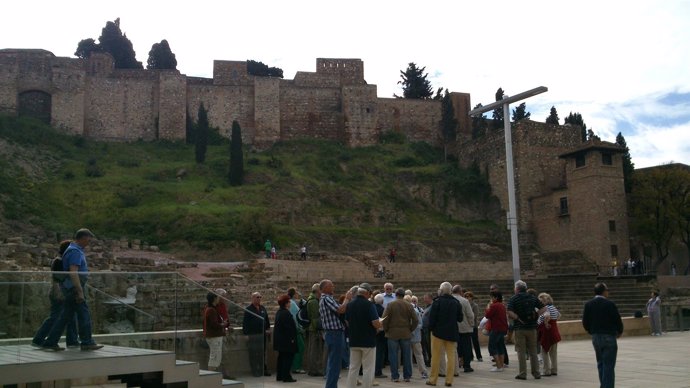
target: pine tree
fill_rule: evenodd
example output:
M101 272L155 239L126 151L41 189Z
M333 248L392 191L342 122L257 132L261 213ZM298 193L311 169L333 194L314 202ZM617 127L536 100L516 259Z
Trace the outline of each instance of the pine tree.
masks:
M632 177L634 170L634 164L632 161L628 146L624 137L620 131L616 138L616 144L622 147L625 151L622 157L623 163L623 169L624 181L625 189L626 193L631 193L632 189Z
M243 184L244 173L243 154L242 146L241 129L239 123L235 120L232 124L230 151L229 183L233 186L239 186Z
M578 125L581 129L581 138L583 142L587 141L587 133L588 135L587 127L583 119L581 114L577 112L576 113L570 112L568 116L564 119L564 124Z
M172 70L176 70L177 62L175 54L171 50L168 41L164 39L159 43L154 43L151 48L147 62L147 69Z
M498 126L501 127L504 125L504 115L503 106L501 106L495 109L494 109L492 117L495 121ZM499 101L503 99L504 93L503 89L499 87L495 94L495 101Z
M262 62L253 60L247 60L247 70L248 74L256 76L271 77L283 78L283 70L277 67L270 67Z
M402 85L403 93L403 98L414 99L428 99L432 97L433 93L430 81L427 79L428 75L424 72L426 67L418 68L415 63L411 62L405 71L400 71L401 80L397 83Z
M206 156L207 146L208 142L209 126L207 111L202 102L198 110L198 117L196 126L195 147L195 158L197 163L202 164L204 163Z
M526 111L526 103L522 102L517 108L513 109L512 116L512 121L515 122L525 119L530 119L531 113Z
M85 59L89 57L91 53L98 52L102 52L101 46L96 43L94 39L88 38L80 41L74 55L80 58Z
M444 158L447 158L447 147L449 143L456 140L457 133L458 121L455 116L453 104L447 88L445 91L441 100L442 113L441 120L441 127L444 143ZM441 95L440 90L437 94Z
M102 50L111 54L114 60L115 68L128 69L139 69L143 68L142 64L136 60L136 55L131 41L127 38L126 34L123 34L120 28L120 19L118 18L113 22L108 21L102 31L99 41L99 45Z
M550 113L545 122L549 124L559 125L559 119L555 106L551 106Z

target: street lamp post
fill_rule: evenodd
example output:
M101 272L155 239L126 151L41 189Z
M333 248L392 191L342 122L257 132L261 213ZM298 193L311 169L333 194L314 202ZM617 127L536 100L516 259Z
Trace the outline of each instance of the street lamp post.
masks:
M519 245L518 238L518 219L515 190L515 184L513 160L512 145L512 132L510 120L510 115L509 104L513 102L519 101L549 91L546 87L542 86L518 94L512 97L504 96L502 100L490 104L473 110L469 112L469 116L477 116L502 106L504 123L506 158L506 170L508 190L508 194L509 210L507 214L507 224L511 234L512 261L513 267L513 280L516 281L520 279Z

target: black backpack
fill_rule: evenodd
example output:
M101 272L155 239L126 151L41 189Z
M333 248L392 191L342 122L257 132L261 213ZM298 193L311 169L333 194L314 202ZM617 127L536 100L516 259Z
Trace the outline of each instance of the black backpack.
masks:
M308 328L311 323L311 320L310 320L307 308L307 303L300 303L298 312L296 315L296 319L299 324L304 328Z
M51 269L53 278L55 282L62 283L66 279L68 275L64 269L62 257L57 257L51 261Z

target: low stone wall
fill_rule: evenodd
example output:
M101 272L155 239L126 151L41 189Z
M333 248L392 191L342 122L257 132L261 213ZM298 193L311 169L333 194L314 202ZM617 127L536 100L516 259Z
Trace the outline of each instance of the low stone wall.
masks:
M580 320L569 320L567 321L559 321L558 324L560 334L563 341L574 340L580 340L589 339L590 335L585 331ZM648 317L638 318L627 317L623 319L624 331L623 336L639 336L650 335L651 333ZM480 335L480 343L484 346L488 346L488 336Z

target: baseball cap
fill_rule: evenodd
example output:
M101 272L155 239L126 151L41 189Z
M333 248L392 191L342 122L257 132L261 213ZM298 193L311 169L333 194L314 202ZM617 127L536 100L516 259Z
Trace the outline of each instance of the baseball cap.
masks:
M92 237L92 238L96 237L89 229L83 228L76 231L74 239L76 240L80 239L84 237Z

